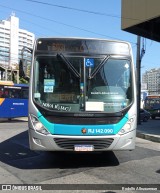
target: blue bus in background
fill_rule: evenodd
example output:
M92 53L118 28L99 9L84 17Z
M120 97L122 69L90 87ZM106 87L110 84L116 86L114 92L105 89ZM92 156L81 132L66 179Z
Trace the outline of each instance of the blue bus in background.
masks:
M6 118L10 119L18 117L24 117L28 116L28 94L29 86L26 84L15 84L11 81L0 81L0 118Z

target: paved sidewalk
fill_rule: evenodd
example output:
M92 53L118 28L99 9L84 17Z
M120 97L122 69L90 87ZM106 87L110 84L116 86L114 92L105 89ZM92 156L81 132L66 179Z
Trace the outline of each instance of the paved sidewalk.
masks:
M137 137L141 138L155 142L156 142L160 143L160 119L158 118L154 120L151 119L147 121L149 122L141 122L141 124L137 126Z

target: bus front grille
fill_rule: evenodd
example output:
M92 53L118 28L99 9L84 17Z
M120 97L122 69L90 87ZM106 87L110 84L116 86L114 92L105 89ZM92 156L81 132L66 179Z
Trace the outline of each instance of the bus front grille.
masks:
M45 118L50 122L56 124L64 124L79 125L83 124L84 125L98 125L111 124L115 124L119 122L122 118L123 117L88 117L90 118L86 117L73 117L72 115L72 117L52 116L46 116Z
M112 143L114 139L113 138L101 139L82 139L66 138L54 138L55 143L61 148L68 150L74 150L74 146L77 145L92 145L94 146L94 150L102 150L109 147Z

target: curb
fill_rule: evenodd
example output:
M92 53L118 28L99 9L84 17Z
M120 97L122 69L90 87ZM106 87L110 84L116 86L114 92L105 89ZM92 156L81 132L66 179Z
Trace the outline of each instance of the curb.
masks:
M138 138L146 139L147 140L155 142L160 143L160 137L152 136L154 135L149 135L145 133L137 132L136 135Z
M15 118L11 118L11 120L10 120L7 118L0 118L0 123L3 122L16 121L26 121L27 122L28 121L28 117L17 117Z

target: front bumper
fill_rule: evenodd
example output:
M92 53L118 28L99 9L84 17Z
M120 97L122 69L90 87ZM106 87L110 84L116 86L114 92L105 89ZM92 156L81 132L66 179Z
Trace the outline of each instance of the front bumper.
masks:
M135 148L135 144L136 130L134 130L123 135L118 135L94 136L79 136L59 135L44 135L39 133L32 129L29 129L29 139L30 149L34 150L51 151L74 151L74 145L82 144L86 144L93 145L94 147L94 151L103 151L122 150L132 150Z

